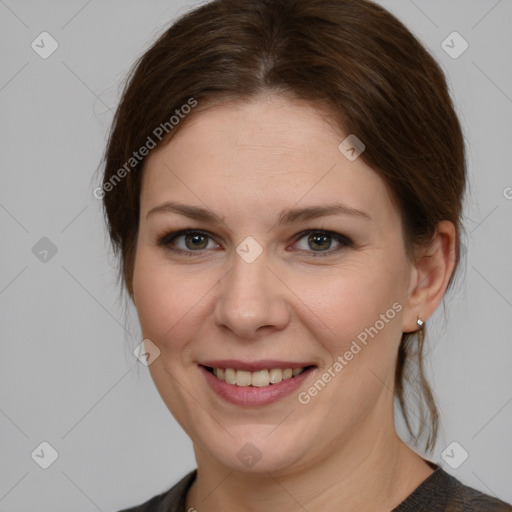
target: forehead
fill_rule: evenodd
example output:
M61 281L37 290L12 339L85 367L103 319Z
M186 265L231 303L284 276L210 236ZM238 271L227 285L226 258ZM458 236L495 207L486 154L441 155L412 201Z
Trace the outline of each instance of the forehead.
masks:
M361 158L351 161L337 148L346 136L333 121L326 108L278 97L260 97L251 101L223 104L197 112L185 123L168 144L153 150L146 160L141 198L141 208L146 211L163 201L177 199L198 205L202 202L226 215L237 215L241 211L265 213L275 205L276 210L299 203L303 206L338 201L353 207L368 210L372 217L394 214L393 206L383 181Z

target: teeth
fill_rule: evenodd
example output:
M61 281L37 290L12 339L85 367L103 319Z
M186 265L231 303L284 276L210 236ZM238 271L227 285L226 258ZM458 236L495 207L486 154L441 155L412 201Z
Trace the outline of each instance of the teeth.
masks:
M282 381L283 377L283 371L280 369L271 369L269 373L269 379L270 383L275 384L276 384Z
M264 387L269 385L270 381L269 375L269 371L267 370L261 370L263 371L253 372L251 374L251 382L252 386L259 387Z
M252 378L251 377L251 372L247 371L237 370L236 373L236 385L239 386L247 386L251 385Z
M225 369L224 376L225 383L226 382L230 384L236 384L236 371L233 369Z
M299 375L304 371L304 368L297 368L292 370L291 368L282 369L276 368L269 369L253 372L242 370L237 370L230 368L223 369L221 368L214 368L213 372L216 377L230 384L247 387L248 386L261 387L265 387Z

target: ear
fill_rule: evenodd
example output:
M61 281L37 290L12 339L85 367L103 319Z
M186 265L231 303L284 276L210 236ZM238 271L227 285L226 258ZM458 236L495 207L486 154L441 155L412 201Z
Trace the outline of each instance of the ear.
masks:
M417 320L419 315L424 322L433 314L443 298L455 266L457 239L457 232L453 223L449 221L440 221L437 226L435 234L429 247L420 251L411 269L408 299L403 318L402 332L412 332L418 330Z

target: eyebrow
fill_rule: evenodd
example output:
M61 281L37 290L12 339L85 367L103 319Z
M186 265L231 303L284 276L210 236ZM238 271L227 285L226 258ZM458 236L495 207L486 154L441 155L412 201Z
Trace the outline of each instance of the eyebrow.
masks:
M366 212L340 203L334 203L332 204L300 208L288 210L280 213L277 221L277 225L290 224L330 215L345 215L363 218L361 219L372 220L370 215ZM173 202L166 202L153 208L146 214L146 218L155 213L174 213L182 215L194 220L220 224L224 224L224 220L210 209L194 206Z

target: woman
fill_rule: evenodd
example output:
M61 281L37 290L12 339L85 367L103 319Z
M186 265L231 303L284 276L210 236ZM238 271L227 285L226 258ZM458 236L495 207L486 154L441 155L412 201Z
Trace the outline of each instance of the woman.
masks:
M421 364L426 324L452 283L460 258L461 213L466 177L463 135L441 69L416 39L395 17L374 3L358 0L214 0L181 17L140 59L124 90L108 143L102 193L111 242L121 260L121 277L136 307L145 341L139 356L146 362L162 399L193 442L198 467L167 492L129 510L142 511L298 510L391 511L512 510L511 506L464 485L403 442L395 431L393 401L396 396L413 440L425 439L425 451L432 451L437 435L437 410ZM420 390L420 415L416 427L405 397L410 362Z

